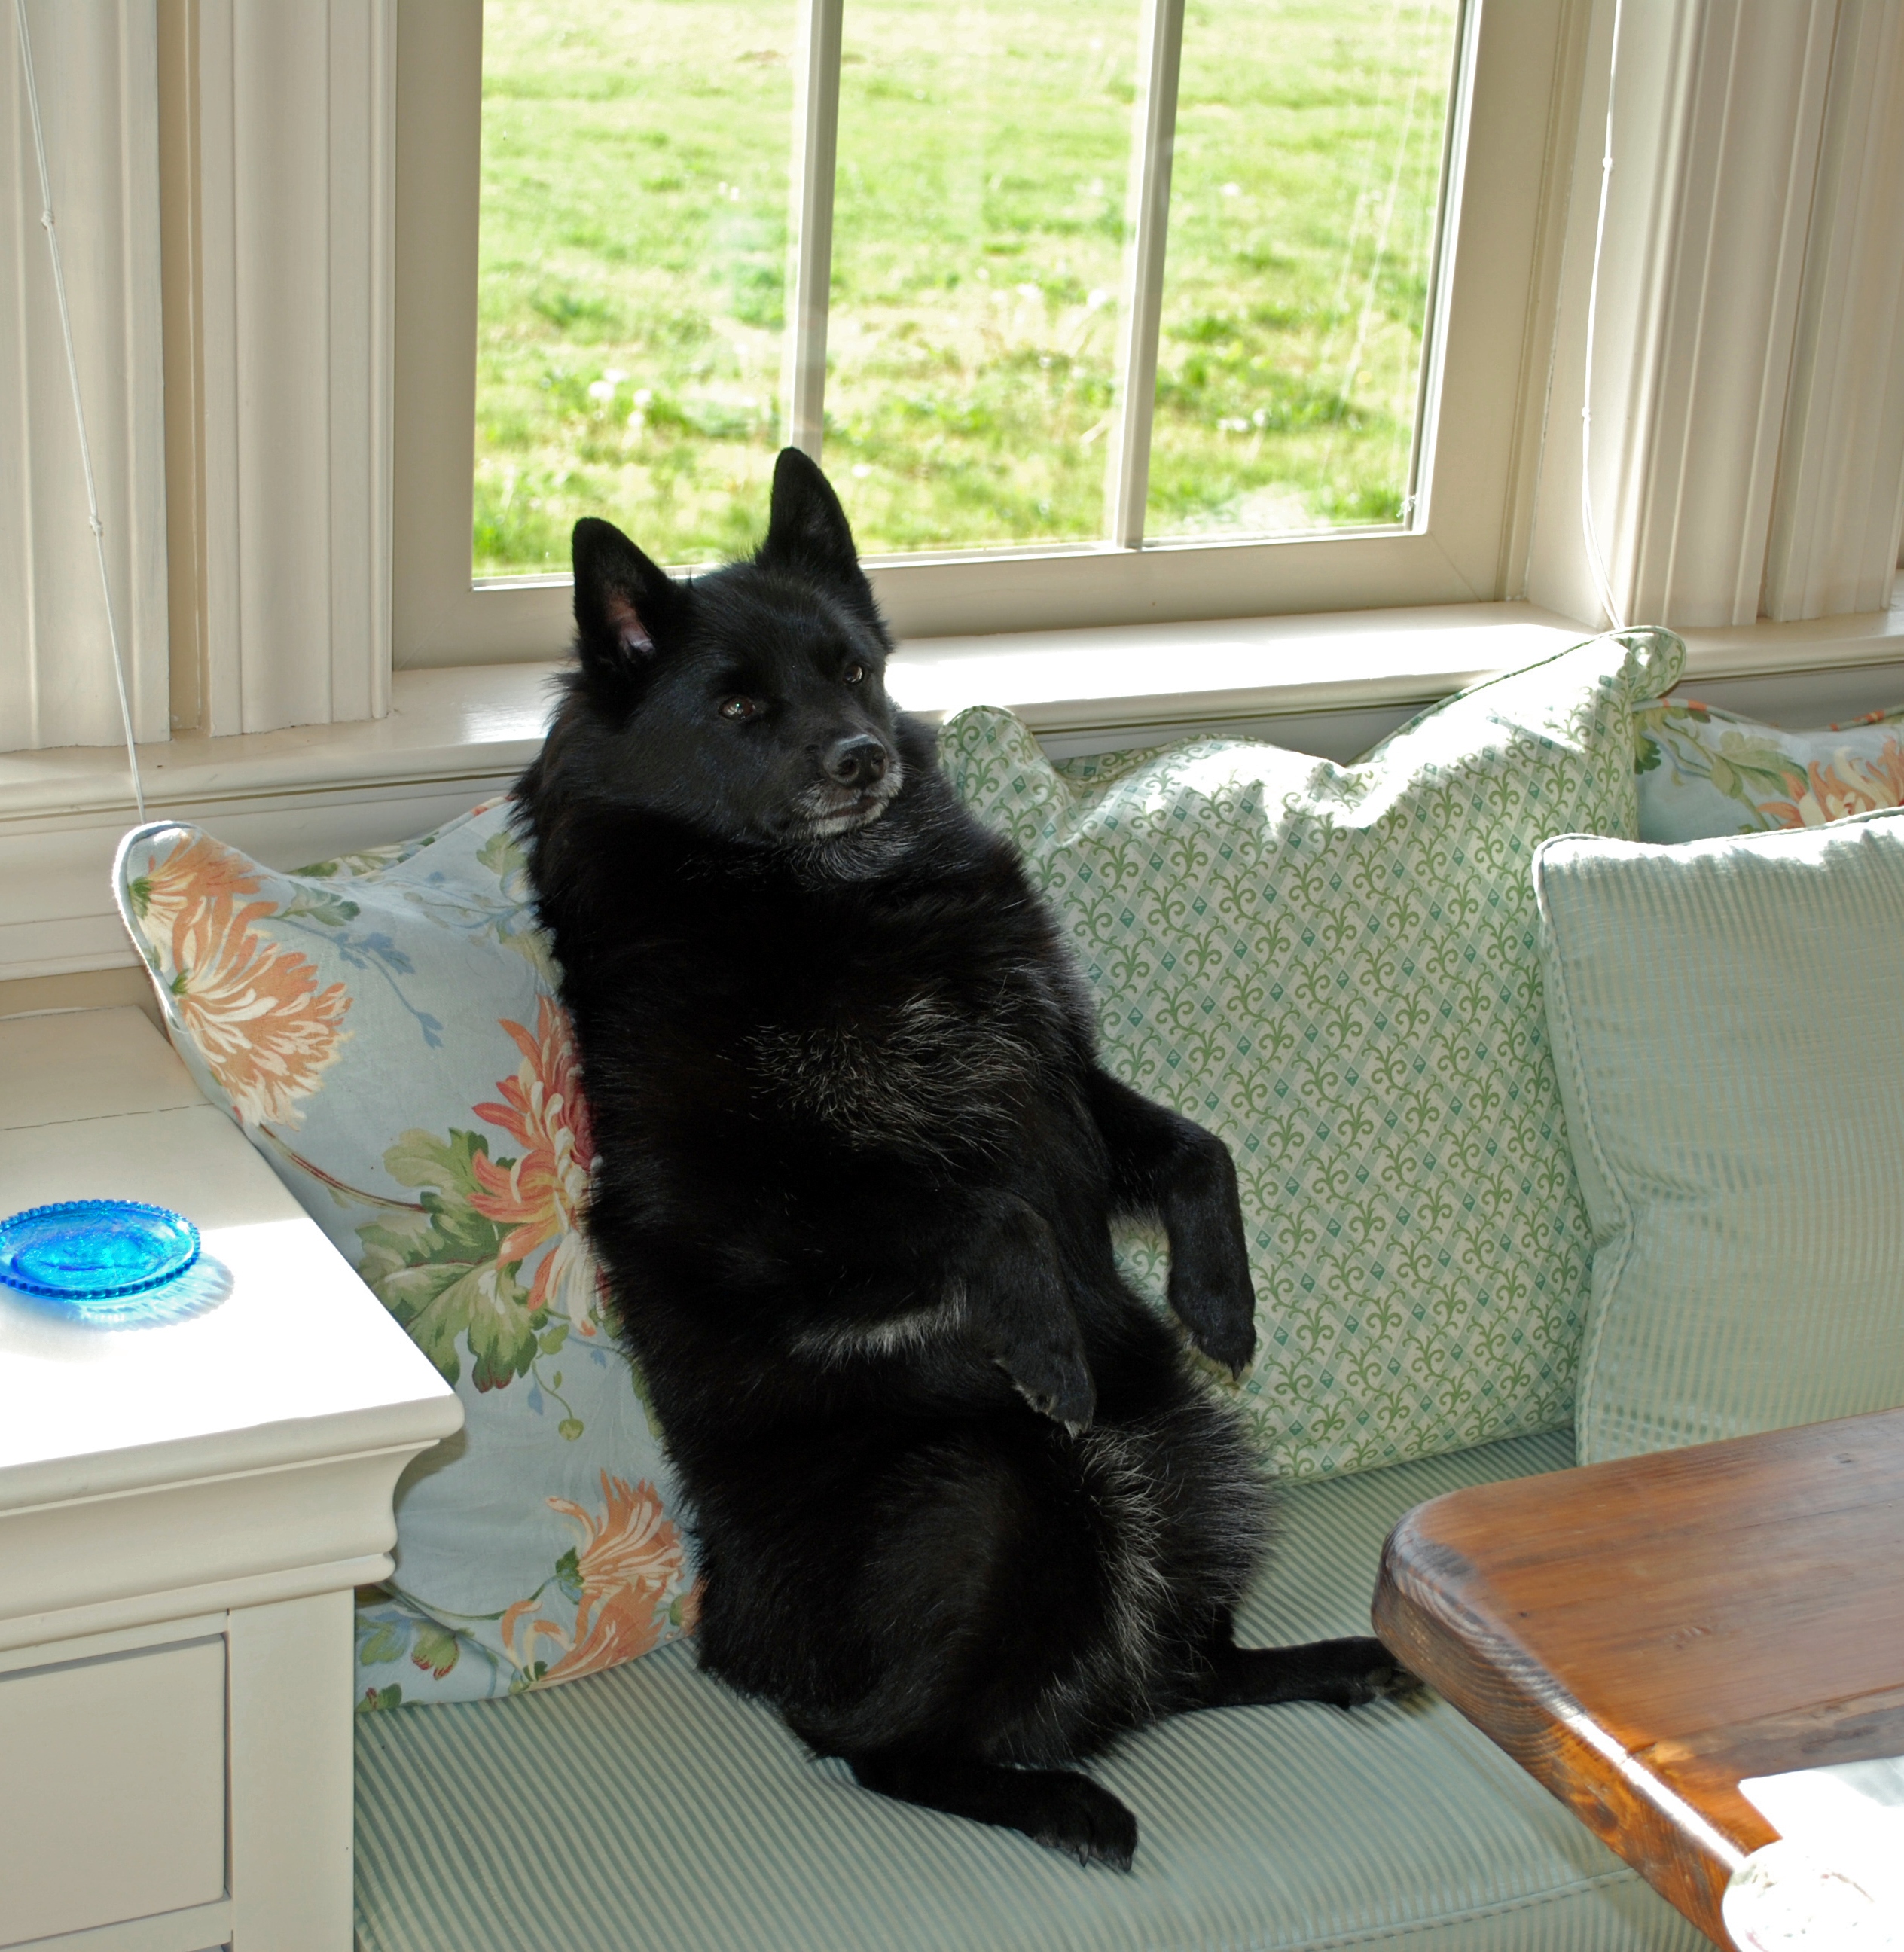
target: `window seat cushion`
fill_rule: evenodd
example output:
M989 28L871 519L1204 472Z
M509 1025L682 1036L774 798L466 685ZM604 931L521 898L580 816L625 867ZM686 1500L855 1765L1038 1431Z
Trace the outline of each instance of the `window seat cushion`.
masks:
M1567 1811L1441 1700L1385 1703L1350 1715L1309 1704L1191 1715L1136 1737L1095 1772L1137 1813L1141 1844L1129 1876L1082 1868L1013 1835L890 1802L858 1789L840 1763L811 1761L775 1716L700 1674L686 1642L553 1691L359 1719L355 1875L360 1952L520 1952L525 1947L764 1952L1262 1952L1392 1944L1422 1952L1693 1952L1705 1942ZM1286 1489L1282 1545L1241 1624L1244 1641L1264 1643L1365 1631L1382 1541L1406 1508L1462 1484L1565 1467L1574 1461L1570 1434L1561 1431Z

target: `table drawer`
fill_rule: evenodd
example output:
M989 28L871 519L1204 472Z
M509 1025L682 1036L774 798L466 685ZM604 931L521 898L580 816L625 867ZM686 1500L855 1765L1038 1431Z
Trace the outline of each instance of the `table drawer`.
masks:
M0 1673L0 1947L216 1900L226 1890L226 1644L220 1636Z

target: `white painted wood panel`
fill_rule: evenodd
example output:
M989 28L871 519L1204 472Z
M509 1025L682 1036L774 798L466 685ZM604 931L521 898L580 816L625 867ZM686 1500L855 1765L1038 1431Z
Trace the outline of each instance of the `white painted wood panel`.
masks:
M205 1905L193 1907L68 1935L34 1947L32 1952L229 1952L230 1904L227 1897Z
M394 0L201 0L199 17L199 140L205 478L208 732L225 734L383 717L390 707L390 391L394 270Z
M168 737L168 634L158 240L156 0L29 0L28 13L74 336L136 734L142 741ZM119 743L123 734L49 258L17 39L10 6L0 36L0 749Z
M129 807L124 812L96 812L63 819L0 823L0 978L132 965L137 961L111 899L110 871L118 840L136 818ZM340 788L330 792L173 800L153 809L155 815L207 824L221 839L270 865L286 868L424 833L512 784L515 769L455 780Z
M1651 0L1621 10L1611 178L1601 260L1590 392L1592 510L1609 585L1627 621L1689 627L1746 624L1757 616L1838 1L1802 0L1773 8L1740 0ZM1582 540L1581 409L1588 401L1586 328L1598 219L1614 0L1596 0L1586 57L1554 365L1527 590L1533 600L1584 617L1602 618Z
M929 717L975 701L1007 705L1072 753L1163 741L1181 730L1232 724L1274 740L1281 721L1302 721L1287 737L1307 750L1315 719L1400 707L1401 715L1484 673L1511 667L1587 634L1561 616L1525 605L1482 605L922 640L902 646L891 677L895 696ZM507 788L538 749L556 667L543 665L411 671L396 680L396 709L384 721L211 740L180 735L149 767L154 815L195 822L256 858L281 868L421 834ZM133 965L135 957L109 898L108 871L118 837L134 820L118 775L83 752L0 758L0 981ZM1904 691L1890 676L1840 678L1854 667L1895 665L1904 654L1904 608L1885 613L1689 633L1689 679L1794 672L1790 725L1817 725L1896 702ZM1333 734L1317 749L1345 759L1368 743L1341 744Z
M228 1275L224 1299L199 1315L122 1332L105 1331L0 1293L0 1941L102 1952L346 1952L351 1941L352 1588L388 1574L393 1486L406 1462L462 1422L456 1397L225 1118L205 1105L171 1108L180 1075L158 1034L135 1011L0 1023L0 1088L24 1085L46 1121L0 1131L0 1205L114 1190L181 1207ZM96 1060L116 1060L125 1086L114 1107ZM83 1079L77 1096L44 1090L70 1069Z
M1667 253L1655 273L1658 326L1647 409L1627 451L1625 574L1627 617L1685 627L1748 624L1757 617L1838 0L1793 0L1769 9L1755 0L1705 0L1697 9L1677 149L1677 177L1647 187L1662 200L1655 218Z
M84 1037L76 1043L57 1035L55 1028L34 1018L0 1022L0 1131L33 1125L188 1108L202 1103L197 1086L169 1045L155 1037L143 1012L133 1007L89 1012Z
M233 1924L235 1952L343 1952L352 1944L352 1594L343 1591L233 1612L230 1626Z
M1797 0L1774 8L1740 0L1649 0L1622 9L1611 184L1601 262L1592 399L1592 506L1611 587L1627 620L1697 628L1875 613L1890 603L1904 510L1904 10L1893 0ZM1601 616L1581 538L1581 408L1614 0L1581 0L1592 9L1557 332L1527 590L1532 600L1583 618Z
M1800 303L1793 377L1772 510L1762 608L1774 619L1808 619L1889 604L1904 520L1904 8L1894 0L1842 0Z
M226 1649L221 1637L0 1675L0 1946L214 1902L226 1889Z

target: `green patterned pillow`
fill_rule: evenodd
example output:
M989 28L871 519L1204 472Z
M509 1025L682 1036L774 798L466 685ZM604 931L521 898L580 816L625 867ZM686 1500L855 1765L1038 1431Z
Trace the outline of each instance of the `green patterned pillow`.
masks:
M942 735L945 766L963 797L1022 849L1032 877L1064 917L1099 1003L1106 1064L1123 1080L1218 1132L1236 1158L1252 1247L1261 1349L1242 1387L1242 1407L1268 1457L1290 1477L1369 1467L1563 1424L1570 1415L1590 1248L1545 1033L1530 858L1542 839L1572 831L1633 837L1636 818L1630 710L1677 677L1683 649L1670 633L1644 629L1596 640L1437 705L1350 768L1246 740L1217 738L1061 770L1010 712L978 707L954 716ZM1122 1243L1127 1270L1141 1287L1162 1294L1162 1236L1136 1229Z

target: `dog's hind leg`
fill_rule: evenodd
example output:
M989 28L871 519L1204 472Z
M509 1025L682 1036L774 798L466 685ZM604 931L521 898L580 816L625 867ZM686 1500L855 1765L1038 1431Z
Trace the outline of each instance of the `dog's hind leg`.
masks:
M1210 1650L1210 1666L1203 1698L1189 1704L1200 1709L1315 1700L1345 1709L1419 1689L1420 1681L1398 1663L1378 1639L1351 1638L1280 1648L1241 1649L1227 1643Z
M1016 1768L919 1750L891 1749L849 1756L847 1759L862 1786L891 1797L969 1819L1019 1831L1036 1842L1069 1855L1082 1864L1104 1863L1122 1871L1130 1869L1138 1834L1135 1817L1117 1798L1088 1776L1074 1770Z

